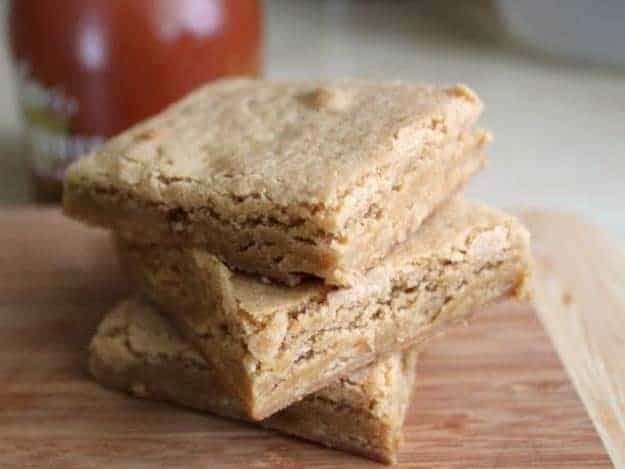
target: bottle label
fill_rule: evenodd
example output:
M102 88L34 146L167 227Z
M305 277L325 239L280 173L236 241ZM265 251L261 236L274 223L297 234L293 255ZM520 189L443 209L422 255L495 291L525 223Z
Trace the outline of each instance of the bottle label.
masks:
M71 123L79 108L79 103L75 98L68 96L61 90L44 86L32 76L28 62L22 61L17 63L18 83L18 98L26 128L26 137L32 170L36 175L61 181L68 165L78 157L90 151L104 141L103 137L81 135L72 132Z

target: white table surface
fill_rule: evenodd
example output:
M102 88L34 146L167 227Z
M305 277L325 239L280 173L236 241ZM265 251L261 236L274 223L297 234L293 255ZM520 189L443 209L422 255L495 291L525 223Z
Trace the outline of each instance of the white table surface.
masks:
M538 58L492 41L479 41L423 15L418 2L404 2L402 10L394 7L395 3L381 0L352 3L340 1L313 1L271 0L266 2L266 75L273 77L305 78L362 77L438 83L465 82L478 91L487 105L483 125L494 132L495 139L489 151L491 165L468 188L469 195L500 206L521 205L542 206L577 212L609 230L622 241L625 237L625 70L605 69ZM22 158L15 158L20 126L15 103L12 76L5 47L0 50L0 203L22 202L29 200ZM0 15L7 5L0 0Z

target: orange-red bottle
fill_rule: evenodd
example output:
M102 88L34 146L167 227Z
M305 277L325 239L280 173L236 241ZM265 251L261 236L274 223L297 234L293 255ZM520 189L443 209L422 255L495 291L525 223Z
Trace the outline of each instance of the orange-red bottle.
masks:
M204 82L226 75L257 75L261 69L261 12L257 0L13 0L10 12L10 39L19 79L19 98L26 126L31 165L40 195L55 200L60 199L62 175L68 164L89 149L140 120L150 116Z

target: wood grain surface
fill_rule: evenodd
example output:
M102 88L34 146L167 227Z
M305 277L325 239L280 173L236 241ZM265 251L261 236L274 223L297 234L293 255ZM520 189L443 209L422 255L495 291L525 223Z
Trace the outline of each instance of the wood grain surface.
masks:
M0 467L90 468L95 467L247 467L268 468L377 467L372 462L246 425L158 403L138 400L99 387L85 372L85 347L101 315L123 296L127 288L118 271L105 234L65 220L54 210L29 209L0 212L0 344ZM399 455L400 467L610 467L610 460L536 315L528 305L507 303L477 314L469 327L458 327L424 351L419 370L419 384L405 428L406 440Z
M522 218L534 235L534 253L538 267L534 284L536 309L567 371L616 467L625 469L625 255L619 246L602 232L573 216L541 211L525 212Z

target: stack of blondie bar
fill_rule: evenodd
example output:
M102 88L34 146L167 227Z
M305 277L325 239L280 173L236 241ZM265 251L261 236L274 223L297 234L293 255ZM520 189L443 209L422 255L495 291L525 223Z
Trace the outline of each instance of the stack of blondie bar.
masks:
M226 416L258 421L261 425L387 462L393 462L415 379L416 351L430 338L489 302L524 293L529 268L527 232L511 217L458 195L469 178L483 167L488 134L474 127L483 107L474 93L464 86L439 87L348 81L327 84L231 79L207 85L160 114L128 130L70 167L65 180L64 209L69 216L113 230L120 257L137 293L106 316L92 341L90 367L98 382L144 397L164 400Z

